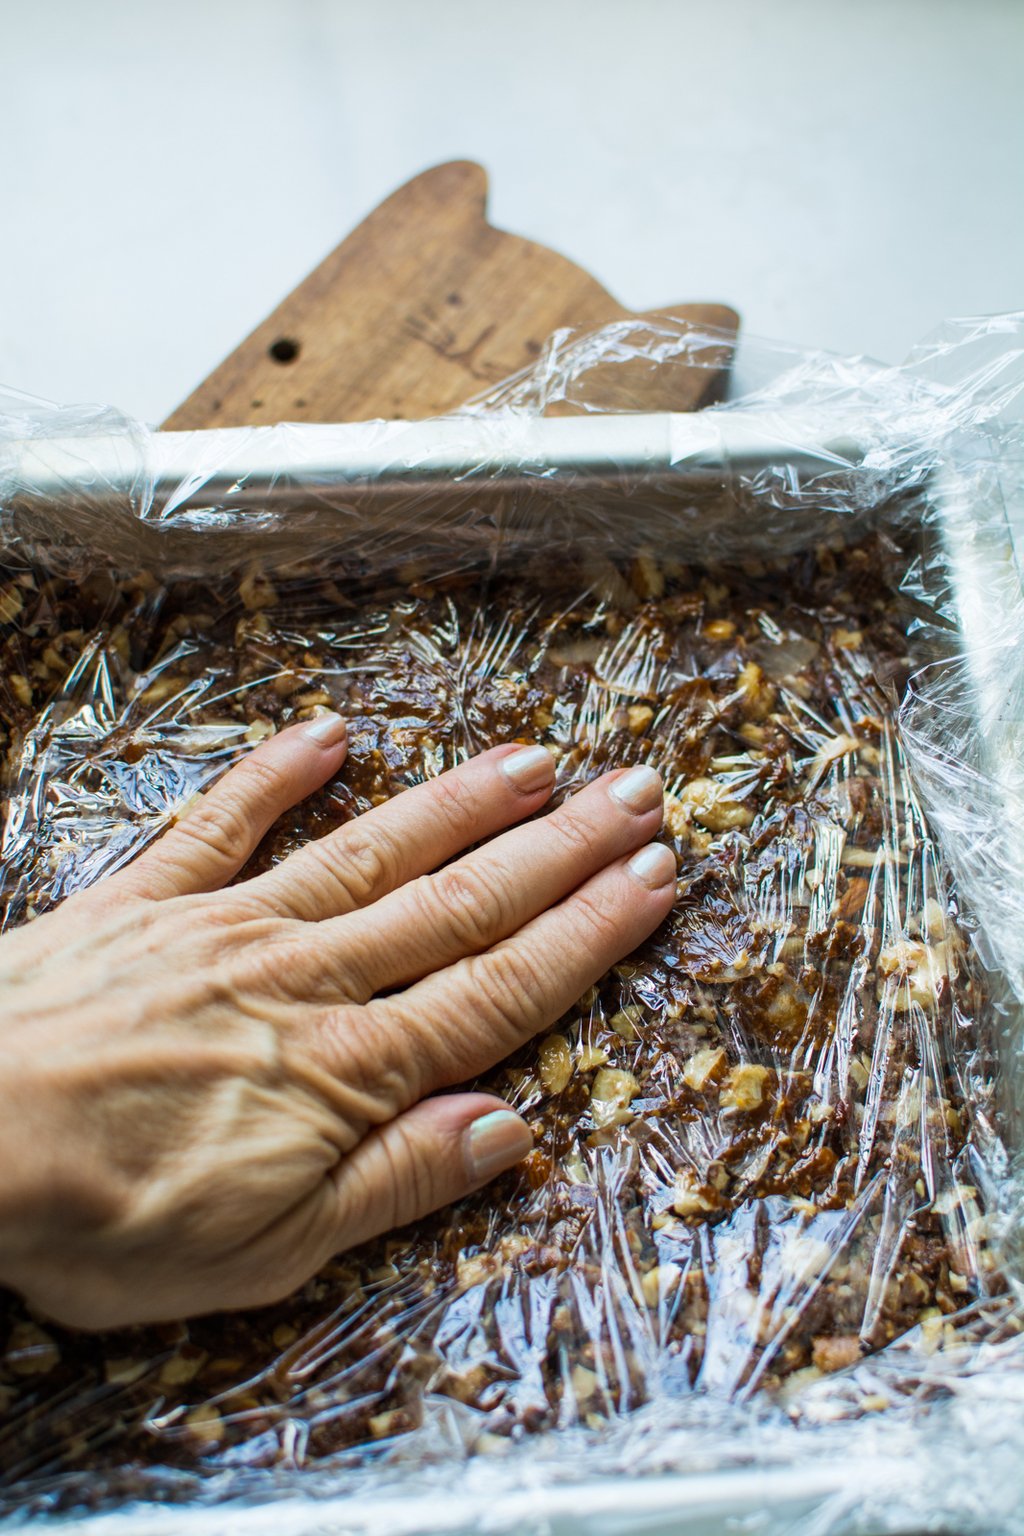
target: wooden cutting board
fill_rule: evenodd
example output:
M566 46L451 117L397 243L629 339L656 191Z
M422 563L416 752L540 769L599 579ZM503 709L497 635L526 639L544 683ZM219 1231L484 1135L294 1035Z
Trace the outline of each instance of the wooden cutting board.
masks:
M343 241L164 423L175 429L298 421L337 421L389 417L419 418L450 410L536 360L547 337L560 326L589 328L632 315L583 270L548 248L492 227L486 219L487 175L479 165L457 160L426 171L397 190ZM643 400L648 409L694 409L721 395L739 318L731 308L715 303L684 303L645 313L669 315L723 332L723 344L710 355L711 367L665 370L664 395Z

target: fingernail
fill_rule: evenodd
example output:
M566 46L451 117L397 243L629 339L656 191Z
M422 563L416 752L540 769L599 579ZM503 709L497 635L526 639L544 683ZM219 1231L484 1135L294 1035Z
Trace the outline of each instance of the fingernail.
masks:
M338 745L344 740L347 734L346 722L338 713L326 712L317 716L306 725L305 731L306 737L322 747L330 747Z
M554 759L546 748L537 745L522 748L506 757L501 761L501 769L520 793L534 793L553 784L555 771Z
M652 810L662 805L664 794L662 780L657 771L647 766L636 766L614 781L611 787L611 794L633 812L640 813Z
M483 1181L510 1167L527 1155L533 1146L532 1134L524 1122L510 1110L497 1110L483 1116L472 1123L466 1135L466 1161L471 1177L476 1181Z
M661 888L675 880L677 869L675 856L665 844L653 843L638 851L630 860L627 867L631 873L640 883L653 890Z

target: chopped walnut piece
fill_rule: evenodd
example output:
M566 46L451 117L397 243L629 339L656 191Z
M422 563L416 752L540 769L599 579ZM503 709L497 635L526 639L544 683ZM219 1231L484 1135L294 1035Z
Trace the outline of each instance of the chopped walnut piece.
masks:
M614 1068L602 1068L596 1074L591 1091L590 1110L596 1126L600 1129L611 1125L628 1123L633 1117L629 1106L639 1092L639 1084L631 1072Z
M767 679L761 667L752 661L744 664L738 675L737 684L743 699L745 712L749 719L757 721L766 719L776 705L777 691L774 685Z
M765 727L750 721L745 721L739 729L739 735L749 746L759 749L763 747L767 739L767 731Z
M397 1408L371 1417L367 1423L373 1439L382 1439L406 1432L415 1427L415 1423L407 1409Z
M224 1438L225 1428L221 1415L212 1404L206 1403L198 1406L186 1414L184 1422L189 1432L203 1442L216 1443Z
M653 555L647 551L641 551L637 556L632 567L631 582L634 589L641 598L660 598L665 592L665 578Z
M915 925L922 937L927 941L938 941L946 937L948 932L947 914L941 904L933 898L929 898L916 918Z
M186 686L183 679L169 672L165 672L147 683L140 695L142 702L148 706L161 703L183 692Z
M879 977L878 993L881 998L886 992L886 979L896 977L897 985L892 1001L896 1011L905 1011L914 1004L930 1010L936 1006L942 988L951 975L949 945L943 942L931 944L909 939L901 939L879 951L877 966Z
M145 1375L149 1368L149 1361L129 1358L111 1358L106 1361L104 1367L104 1378L108 1384L117 1385L128 1385L138 1380Z
M598 1377L594 1371L583 1365L577 1364L572 1370L569 1378L573 1394L578 1402L585 1402L594 1396L598 1389Z
M963 1214L967 1213L976 1214L975 1202L978 1192L976 1187L968 1184L952 1184L937 1195L931 1209L938 1215L947 1216L957 1213Z
M597 1067L602 1066L608 1061L609 1053L608 1049L604 1046L589 1040L581 1041L577 1062L578 1070L582 1072L590 1071Z
M769 1074L766 1066L750 1063L741 1063L730 1071L720 1097L720 1103L723 1108L734 1108L741 1112L750 1112L762 1106L766 1080Z
M918 1310L927 1302L931 1300L931 1293L927 1284L920 1275L910 1271L903 1276L899 1291L900 1302Z
M510 1263L528 1253L535 1247L534 1239L523 1233L511 1233L500 1239L498 1246L501 1257L506 1263Z
M870 1080L870 1060L857 1056L851 1056L848 1063L847 1072L849 1078L861 1094L865 1091Z
M6 1370L17 1376L28 1376L48 1373L60 1363L60 1349L53 1337L37 1324L28 1319L14 1325L8 1338L3 1363Z
M805 1230L792 1228L785 1233L781 1246L780 1260L783 1271L789 1281L804 1287L813 1284L832 1262L835 1254L829 1243Z
M648 705L632 705L627 708L628 727L632 735L641 736L654 719L654 710Z
M546 1037L541 1042L538 1049L538 1075L546 1093L560 1093L568 1083L573 1073L573 1062L568 1043L563 1035L554 1034Z
M824 1373L830 1373L847 1368L862 1359L863 1353L859 1337L855 1335L819 1336L814 1341L812 1349L813 1364Z
M292 707L298 712L324 709L330 707L332 702L330 694L325 690L320 688L293 695L290 700Z
M711 760L709 766L712 773L728 772L738 768L750 768L765 758L765 753L757 751L748 751L741 753L732 753L714 756Z
M689 1058L683 1069L683 1079L689 1087L698 1092L703 1091L716 1080L726 1059L725 1050L708 1047L699 1051Z
M286 698L305 686L305 680L294 672L284 671L274 678L271 685L275 694L279 697Z
M864 744L857 738L846 733L840 733L820 746L815 754L814 761L816 767L820 770L843 757L860 751Z
M13 584L0 590L0 623L11 623L23 610L24 602L21 594L17 587Z
M461 1369L449 1369L444 1378L444 1391L457 1401L471 1404L476 1402L492 1380L492 1374L484 1362Z
M889 851L882 847L875 849L866 849L853 846L846 846L843 851L841 861L845 865L860 868L874 868L885 864L890 861Z
M632 1042L637 1039L637 1026L641 1021L640 1011L634 1005L627 1005L622 1009L617 1011L609 1020L609 1027L625 1041Z
M664 825L672 836L682 840L686 840L691 824L690 808L684 805L680 799L671 794L665 794L664 799Z
M187 1345L188 1353L177 1353L169 1358L160 1369L159 1380L161 1386L170 1387L182 1385L194 1379L199 1373L206 1361L206 1355L202 1350L190 1349Z
M657 1309L662 1299L679 1284L680 1272L675 1264L659 1264L650 1269L641 1276L640 1289L644 1304L651 1310Z
M863 913L869 890L869 882L863 877L854 877L832 906L836 916L847 921L853 921L859 918Z
M715 780L707 778L698 778L685 785L679 793L678 800L685 810L696 820L713 832L722 832L749 826L754 818L754 813L747 805L731 797L726 786Z
M239 595L246 609L252 612L274 606L277 602L277 592L267 576L257 568L251 568L239 583Z
M466 1289L488 1281L498 1272L499 1264L495 1256L489 1253L481 1253L472 1255L460 1254L456 1263L456 1279L459 1286Z
M715 1201L706 1194L695 1171L690 1168L682 1168L676 1175L673 1198L671 1204L672 1210L678 1215L685 1218L699 1216L715 1209Z

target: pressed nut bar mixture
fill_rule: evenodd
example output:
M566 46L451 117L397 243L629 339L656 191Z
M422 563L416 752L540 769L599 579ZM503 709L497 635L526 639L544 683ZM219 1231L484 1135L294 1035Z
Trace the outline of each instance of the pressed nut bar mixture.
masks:
M0 1316L0 1461L11 1501L49 1490L58 1503L97 1502L145 1488L170 1498L229 1468L307 1465L388 1448L429 1419L454 1415L463 1444L485 1450L526 1429L600 1423L662 1393L791 1394L797 1385L849 1366L917 1324L927 1329L998 1287L972 1172L972 1147L992 1133L991 1084L955 901L916 801L891 719L909 665L906 637L882 574L891 552L875 539L844 550L821 547L787 565L699 572L645 554L620 568L605 560L542 561L512 577L403 569L390 585L322 573L163 589L151 580L74 588L24 572L3 586L7 825L0 915L15 923L127 857L248 744L327 705L346 714L352 745L339 781L280 820L253 868L495 741L545 741L556 754L563 796L606 767L650 761L667 779L664 837L678 857L678 897L671 919L549 1032L482 1079L532 1123L536 1146L523 1168L441 1215L336 1260L289 1301L264 1312L90 1338L60 1331L8 1299Z

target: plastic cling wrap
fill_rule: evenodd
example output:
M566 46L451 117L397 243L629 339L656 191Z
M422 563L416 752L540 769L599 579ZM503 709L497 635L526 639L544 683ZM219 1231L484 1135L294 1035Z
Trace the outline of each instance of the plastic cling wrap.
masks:
M12 1520L72 1512L102 1527L252 1529L262 1504L279 1529L406 1531L505 1526L676 1529L729 1512L763 1530L1020 1531L1024 1364L1019 1155L1024 915L1019 894L1024 606L1013 536L1020 486L1021 325L1011 317L953 325L900 369L762 349L758 390L695 421L702 459L651 492L629 480L614 503L567 472L537 491L518 446L536 413L643 410L674 368L713 354L715 338L631 323L555 340L534 371L500 388L462 417L469 438L494 437L472 486L416 485L384 508L298 482L306 428L274 429L281 474L260 505L211 465L169 495L156 493L152 440L135 424L10 403L0 452L3 786L2 923L15 925L127 861L238 756L279 727L329 704L349 719L350 755L338 780L277 823L254 867L498 740L544 740L557 755L561 797L607 766L653 762L668 784L664 834L679 862L672 917L543 1036L482 1079L531 1121L536 1147L522 1168L449 1211L338 1258L289 1301L261 1312L85 1338L56 1328L6 1298L0 1323L0 1502ZM122 450L113 511L102 475L51 512L26 499L24 440L77 439L82 464L113 433ZM378 426L367 431L411 470L406 429ZM757 422L757 454L736 447Z

